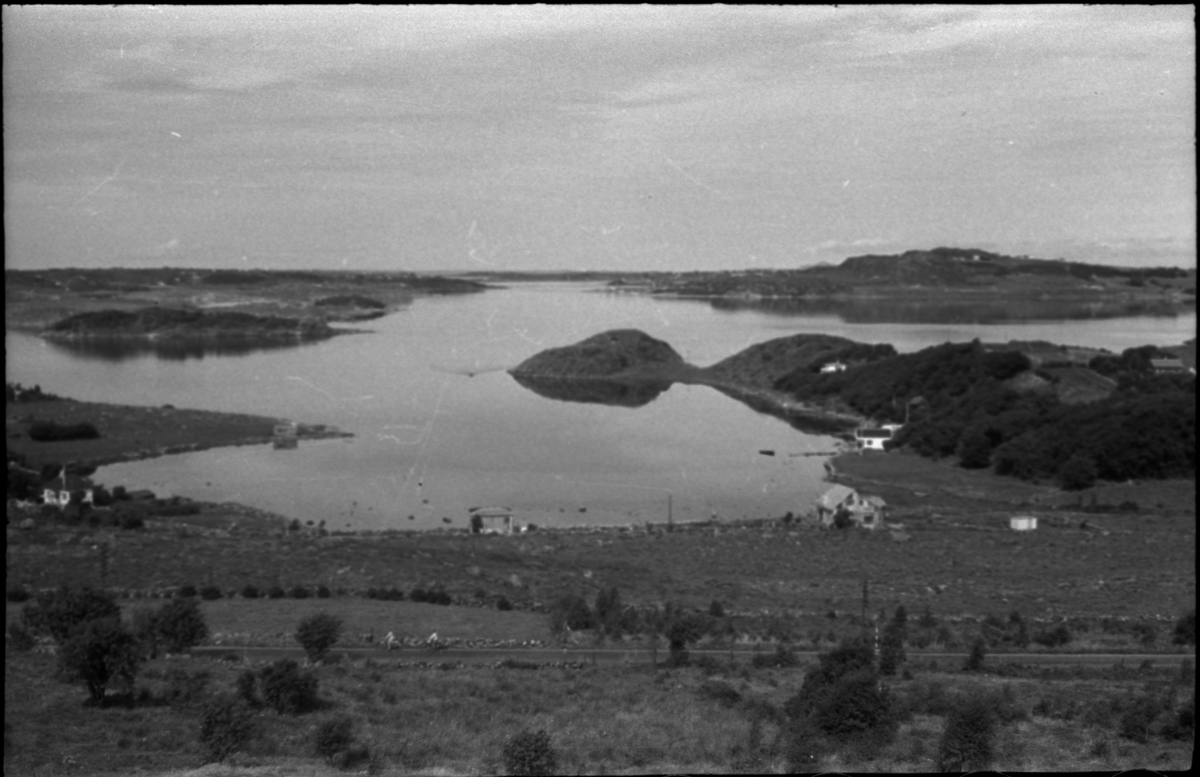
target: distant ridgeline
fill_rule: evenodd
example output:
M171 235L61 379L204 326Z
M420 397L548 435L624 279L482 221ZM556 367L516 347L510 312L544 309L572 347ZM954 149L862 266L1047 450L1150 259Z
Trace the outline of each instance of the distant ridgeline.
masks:
M1189 373L1156 375L1151 359L1173 355L1152 346L1129 349L1119 356L1095 352L1082 363L1046 359L1061 348L1047 343L986 346L977 341L936 346L911 354L897 354L889 344L863 344L835 336L803 334L760 343L704 369L686 363L670 345L634 329L602 333L570 346L542 351L510 371L518 382L544 396L571 401L637 406L651 401L674 382L709 385L760 410L784 417L802 430L825 433L851 428L869 419L904 423L892 444L929 457L954 457L966 468L992 467L997 473L1027 479L1056 479L1067 488L1085 488L1097 480L1191 478L1195 471L1195 376Z
M1176 267L1133 268L1060 260L1046 260L1003 255L978 249L937 247L931 250L913 250L894 255L865 255L849 257L837 265L823 265L793 270L770 269L731 271L632 274L609 282L613 288L635 284L648 288L651 293L711 297L815 298L848 296L865 290L876 296L925 289L957 288L1001 295L1016 295L1045 292L1060 294L1129 291L1157 282L1168 284L1165 288L1194 296L1194 272ZM1036 285L1040 282L1051 282L1050 287Z

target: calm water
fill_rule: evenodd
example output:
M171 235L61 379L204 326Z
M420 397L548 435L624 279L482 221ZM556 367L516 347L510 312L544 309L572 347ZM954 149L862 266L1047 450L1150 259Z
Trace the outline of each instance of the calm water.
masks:
M704 302L605 293L575 284L527 284L470 296L421 299L394 315L366 323L374 331L303 346L238 353L78 351L22 335L7 335L7 380L86 400L187 407L262 414L333 425L356 434L353 439L305 443L291 451L262 446L220 449L105 467L96 475L100 482L214 500L234 500L337 528L427 528L465 525L469 506L511 506L521 522L555 525L666 520L669 494L675 519L758 517L806 511L821 490L822 458L801 454L831 450L833 439L805 434L705 387L675 385L640 408L560 401L526 390L503 371L540 350L571 343L609 328L637 328L670 343L691 363L706 366L756 342L802 332L833 333L866 342L890 342L903 352L949 341L1030 339L1120 349L1141 344L1177 344L1195 335L1196 313L1089 318L1097 311L1062 312L1079 318L1010 321L992 311L981 317L939 306L922 311L875 308L717 306Z

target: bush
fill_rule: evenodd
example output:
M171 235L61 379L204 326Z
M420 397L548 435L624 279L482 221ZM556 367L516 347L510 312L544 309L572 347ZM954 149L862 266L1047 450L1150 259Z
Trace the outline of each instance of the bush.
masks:
M1196 645L1196 614L1195 609L1193 609L1182 616L1176 623L1174 628L1172 640L1173 644L1182 645Z
M101 435L92 423L64 424L59 424L52 421L35 421L29 428L28 434L31 439L38 442L94 439L98 439Z
M207 690L211 677L211 673L207 671L189 672L182 667L176 665L168 668L165 673L166 687L165 699L169 702L175 704L190 704L200 700Z
M6 588L6 601L12 603L21 603L27 601L30 597L28 592L23 586L18 585Z
M872 670L861 670L841 679L825 691L817 701L811 715L812 722L824 733L836 739L846 739L876 729L888 729L893 727L890 694L879 684L878 675Z
M262 705L262 699L258 696L257 681L257 677L255 673L252 669L244 669L237 677L235 681L236 695L250 707L256 708Z
M177 589L175 597L187 599L196 597L198 593L197 589L192 584L186 584Z
M279 586L273 586L267 590L267 597L271 599L278 599L286 597L286 592Z
M780 668L793 667L799 665L799 660L794 651L787 649L784 645L778 644L773 653L765 654L756 654L752 659L751 663L754 668Z
M174 599L155 611L153 621L154 634L168 652L179 653L200 643L208 637L209 631L199 607L199 603L194 599Z
M200 740L210 761L222 761L253 738L256 728L253 710L242 700L226 693L210 700L204 707L201 716Z
M201 599L209 601L222 598L222 593L219 587L211 585L207 585L202 587L199 592Z
M1059 647L1068 644L1072 641L1073 636L1069 630L1065 625L1061 624L1053 629L1045 632L1041 632L1033 637L1034 642L1049 648Z
M318 707L318 682L316 677L310 673L302 671L297 663L289 659L280 659L265 667L260 671L259 678L261 691L264 702L280 714L303 714Z
M501 595L496 602L496 609L502 611L511 611L513 608L513 604L505 596Z
M326 657L331 647L336 644L341 634L342 622L339 618L326 613L316 613L301 620L294 637L302 647L311 662L321 661Z
M260 594L259 590L254 585L246 585L241 590L240 594L243 598L250 599L254 599L259 598Z
M830 752L832 748L820 730L807 719L792 721L786 730L786 738L784 745L785 772L789 774L802 774L816 771L821 758Z
M1139 743L1146 743L1150 738L1156 718L1164 711L1165 707L1162 700L1152 695L1147 694L1136 699L1124 712L1121 716L1119 724L1119 732L1121 736Z
M987 769L993 759L993 743L995 736L995 721L988 700L977 696L971 696L956 705L949 714L938 751L938 770L945 772L962 772Z
M510 737L504 745L503 754L504 765L508 774L530 776L555 774L557 769L557 757L547 733L543 730L532 732L527 730Z
M982 671L986 655L985 640L979 636L974 642L970 653L964 665L964 671Z
M322 721L317 727L314 738L315 754L333 766L339 755L349 750L354 741L353 720L347 716L340 716L328 720Z
M330 598L331 594L330 589L326 586L322 584L317 587L316 594L317 598Z
M1097 477L1096 467L1091 458L1082 455L1076 454L1061 465L1058 472L1058 477L1062 488L1067 491L1088 489L1095 484Z
M307 588L298 585L289 590L289 595L295 599L305 599L309 597L310 593Z
M118 618L93 619L77 630L63 643L58 657L60 678L66 681L82 681L87 688L90 701L96 705L103 702L107 686L112 681L120 681L131 691L138 670L144 659L137 639L123 628Z
M37 638L23 626L20 621L14 621L9 624L7 631L8 637L7 645L17 652L27 652L33 649L37 643Z
M75 590L64 586L56 590L40 592L35 595L32 602L26 604L21 614L21 621L24 627L35 635L48 634L60 645L78 628L91 620L120 617L120 609L110 595L88 589Z

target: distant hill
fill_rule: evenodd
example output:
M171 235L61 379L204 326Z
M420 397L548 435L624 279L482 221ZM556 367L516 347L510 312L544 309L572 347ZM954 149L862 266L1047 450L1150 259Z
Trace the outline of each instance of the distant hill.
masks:
M517 377L550 378L602 378L624 380L679 379L689 371L689 366L671 346L638 330L627 329L606 331L571 345L545 350L527 359L509 372Z

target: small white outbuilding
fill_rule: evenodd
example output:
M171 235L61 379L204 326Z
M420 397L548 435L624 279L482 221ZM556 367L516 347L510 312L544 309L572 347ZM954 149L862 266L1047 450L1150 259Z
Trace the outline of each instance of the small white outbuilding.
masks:
M1010 518L1010 529L1018 531L1029 531L1037 529L1037 516L1015 516Z

